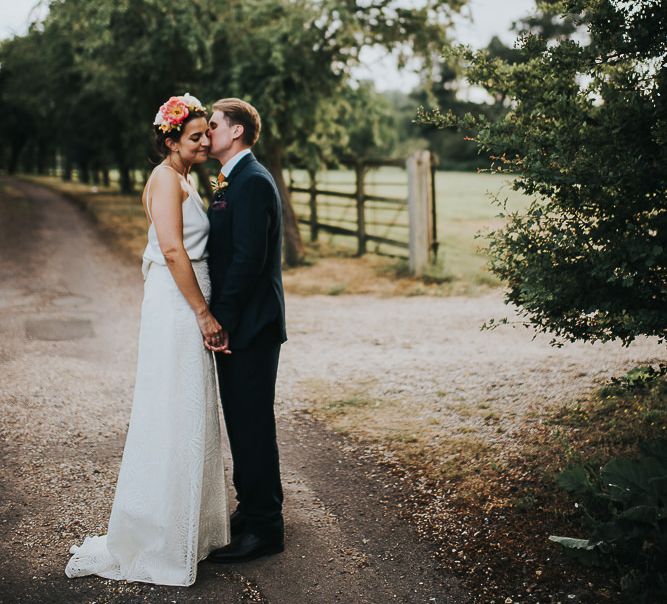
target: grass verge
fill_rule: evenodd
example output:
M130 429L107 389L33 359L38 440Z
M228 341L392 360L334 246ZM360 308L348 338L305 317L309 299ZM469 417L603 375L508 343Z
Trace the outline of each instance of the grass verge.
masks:
M407 262L370 254L360 258L355 257L352 252L324 243L307 246L307 265L294 268L284 268L284 283L286 292L301 295L344 295L365 294L381 296L441 296L462 295L471 296L484 294L499 285L490 274L477 272L449 273L440 265L432 267L423 279L417 279L410 276L407 269ZM41 176L24 176L24 180L48 187L65 195L90 214L105 237L122 253L130 258L140 259L146 243L147 223L138 193L131 195L121 195L115 187L96 187L72 181L64 182L59 177Z
M408 416L397 401L379 400L369 395L373 384L356 384L354 392L331 392L319 399L327 402L313 407L311 413L359 442L365 451L371 445L375 458L388 465L404 489L404 514L422 534L437 541L442 565L460 576L480 603L569 602L603 603L622 602L619 574L611 570L583 568L547 539L552 534L586 536L582 515L572 498L556 485L556 475L571 463L584 461L598 466L619 455L634 455L643 441L667 434L667 379L663 375L637 386L636 376L648 373L639 368L576 401L530 417L495 441L474 427L461 426L447 434L415 413ZM501 423L498 417L483 416L489 430ZM479 419L485 411L483 405L468 412Z

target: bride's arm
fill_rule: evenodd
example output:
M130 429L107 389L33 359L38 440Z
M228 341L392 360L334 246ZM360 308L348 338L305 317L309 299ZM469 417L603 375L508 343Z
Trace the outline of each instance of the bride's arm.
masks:
M213 346L213 338L221 334L221 327L211 313L197 281L183 242L182 194L177 174L169 170L164 170L154 175L151 190L150 209L160 248L177 286L196 315L198 324L206 343Z

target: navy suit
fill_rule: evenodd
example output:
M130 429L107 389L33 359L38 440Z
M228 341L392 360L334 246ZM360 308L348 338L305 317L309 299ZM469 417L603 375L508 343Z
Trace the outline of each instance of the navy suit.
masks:
M212 313L230 336L231 355L216 354L220 392L234 466L233 477L237 494L238 508L248 530L272 538L282 537L283 531L281 486L274 414L275 385L281 344L286 340L284 301L281 272L282 214L280 197L272 175L249 153L240 159L227 178L228 183L222 203L212 205L208 212L211 227L208 242L211 295L210 305Z

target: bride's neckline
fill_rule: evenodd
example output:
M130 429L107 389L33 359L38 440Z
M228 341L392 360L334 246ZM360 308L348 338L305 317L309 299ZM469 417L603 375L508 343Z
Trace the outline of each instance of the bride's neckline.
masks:
M180 176L187 179L186 173L182 173L177 169L171 165L166 163L161 162L158 166L159 167L163 166L171 169L177 173ZM190 171L188 170L187 174L189 175Z
M161 167L166 167L174 171L181 178L187 183L191 185L192 186L189 179L190 171L188 171L187 176L179 171L171 165L163 163L161 163L155 168L158 169Z
M176 172L188 187L187 196L182 202L183 206L188 200L193 199L198 207L206 214L206 208L203 201L193 184L177 170L168 164L160 163L154 168L156 170L162 167L166 167ZM149 228L154 228L154 223L152 219L152 213L147 204L147 213L150 221ZM150 188L150 181L153 176L152 174L148 184Z
M192 183L189 178L190 172L188 172L188 176L183 175L176 169L172 166L164 163L160 163L156 168L157 169L161 167L166 167L172 170L177 173L180 178L183 179L190 189L188 196L183 202L184 203L192 196L192 192L197 190ZM200 200L200 205L204 205L201 202ZM198 198L200 196L197 194Z

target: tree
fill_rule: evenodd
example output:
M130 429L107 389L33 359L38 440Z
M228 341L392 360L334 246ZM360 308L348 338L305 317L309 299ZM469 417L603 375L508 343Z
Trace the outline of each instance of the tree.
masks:
M372 81L362 81L354 86L350 85L343 88L336 103L322 104L319 109L327 115L318 115L316 129L309 137L309 144L304 147L295 146L290 149L290 162L316 169L324 165L336 165L340 159L386 157L391 155L397 142L397 123L396 114L393 107L386 97L375 90Z
M456 55L445 56L436 67L434 75L411 93L415 107L434 104L444 111L448 111L458 116L462 116L471 111L481 112L491 119L505 111L502 99L497 99L492 103L476 103L458 98L462 78L461 67ZM443 129L429 123L414 124L414 110L407 118L409 127L423 138L423 148L428 148L436 153L441 169L468 169L483 168L490 166L488 155L482 154L466 140L472 133L459 131L454 127Z
M485 52L460 51L468 62L467 79L511 100L511 110L496 123L481 116L468 115L462 119L437 111L419 114L421 119L442 126L455 124L473 129L478 147L496 158L496 170L518 175L513 187L536 198L525 213L510 212L505 226L490 235L491 270L508 284L506 300L518 306L528 323L561 339L607 340L620 339L625 345L641 334L667 338L667 6L665 0L639 0L632 3L603 0L565 0L540 4L546 9L556 10L586 31L587 44L563 37L549 43L543 36L527 33L520 44L525 60L512 65Z
M398 49L428 58L439 48L452 12L464 4L464 0L434 0L427 2L420 8L405 8L402 0L323 0L319 2L308 0L225 0L217 3L212 50L213 62L207 82L208 97L237 96L246 99L258 108L265 125L258 150L275 178L284 201L286 245L285 261L291 265L299 263L304 254L297 222L283 174L288 156L312 146L313 137L323 116L339 115L338 105L345 102L343 92L349 84L351 67L357 63L362 47L380 45L393 50Z
M14 40L2 48L30 49L28 64L15 54L13 65L7 52L0 48L0 103L20 110L20 99L37 99L29 108L48 107L48 122L29 129L29 146L34 146L39 132L50 134L67 166L76 165L82 179L97 172L97 166L112 164L119 168L122 191L131 191L133 169L145 165L151 134L150 122L158 105L171 95L188 90L207 102L227 95L245 98L258 108L264 124L258 152L273 174L285 203L286 261L291 264L299 263L304 253L283 173L290 157L303 163L325 157L330 150L360 143L342 122L359 103L376 101L370 94L361 100L363 85L355 87L350 73L364 47L381 45L404 58L410 54L423 58L426 65L438 51L454 10L458 10L466 0L422 0L420 6L406 8L404 0L177 0L167 3L156 0L51 0L49 14L25 36ZM27 155L17 134L8 161ZM39 73L39 79L31 82L28 74ZM21 88L33 94L21 95Z
M44 23L45 34L52 34L54 44L66 49L72 57L72 65L68 71L71 89L58 90L60 121L65 127L62 138L77 159L81 169L87 172L88 159L107 153L119 170L122 192L132 191L131 170L145 162L151 137L151 120L140 116L153 116L160 103L177 91L181 93L200 82L198 75L207 58L208 20L200 4L186 0L176 0L167 4L154 0L103 0L93 3L82 0L56 0L51 2L49 14ZM55 87L60 88L64 81L58 80Z
M32 170L41 166L51 138L50 101L43 91L44 81L50 76L43 59L47 46L43 32L32 30L30 36L3 41L0 48L0 128L9 147L8 154L7 168L10 174L17 171L21 157L26 157L26 151L32 147L35 162L30 161L26 168Z
M512 28L515 32L523 35L528 34L536 35L548 40L561 40L569 39L585 21L586 17L583 13L578 16L579 20L575 22L574 14L564 13L561 9L562 5L560 0L542 0L539 4L537 11L513 23Z

